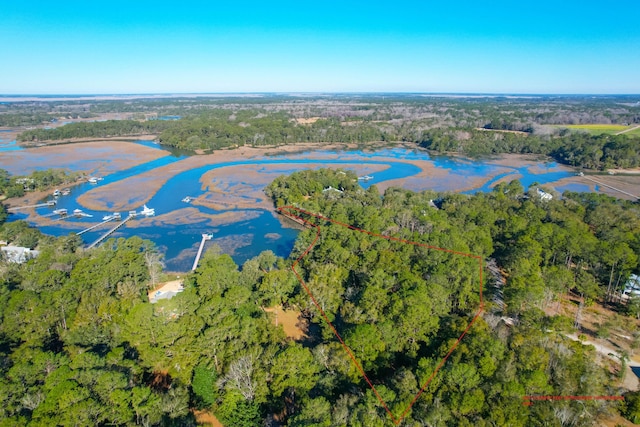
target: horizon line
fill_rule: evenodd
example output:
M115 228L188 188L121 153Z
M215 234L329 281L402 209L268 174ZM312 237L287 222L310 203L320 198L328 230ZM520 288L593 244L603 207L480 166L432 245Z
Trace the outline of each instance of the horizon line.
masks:
M543 92L495 92L443 91L396 91L392 90L388 91L373 90L369 91L333 91L329 90L325 91L315 91L293 90L287 91L273 90L271 91L215 91L209 92L205 91L191 92L169 91L147 92L50 92L46 93L30 92L0 92L0 96L102 96L153 95L246 95L302 94L319 95L325 94L328 95L351 94L378 94L383 95L387 94L444 95L530 95L543 96L547 95L564 96L580 95L593 96L609 96L613 95L634 96L640 96L640 92L636 93L624 92Z
M422 91L238 91L198 92L161 91L157 92L106 92L48 93L0 93L0 98L23 97L94 97L139 96L197 96L270 95L322 96L339 95L411 95L444 96L557 96L593 96L597 97L616 96L640 96L640 93L590 93L586 92L576 93L548 92L490 92Z

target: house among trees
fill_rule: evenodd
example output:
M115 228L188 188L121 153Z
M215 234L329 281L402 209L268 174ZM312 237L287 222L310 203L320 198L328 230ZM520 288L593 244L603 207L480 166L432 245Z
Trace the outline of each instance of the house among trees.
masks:
M29 248L25 247L15 246L2 246L0 249L2 252L3 258L10 262L15 263L21 264L39 255L39 251L33 250Z
M622 298L625 299L631 298L633 296L640 296L640 276L635 274L631 274L626 284L625 283L625 288L622 294Z
M184 291L183 282L179 280L168 282L164 284L164 285L148 294L150 304L156 303L160 300L165 299L171 299L179 293Z
M328 192L332 192L343 193L343 191L332 187L333 186L330 186L322 190L324 194L325 193Z
M544 191L539 188L536 189L537 193L537 194L542 201L549 201L553 199L553 197L551 194Z

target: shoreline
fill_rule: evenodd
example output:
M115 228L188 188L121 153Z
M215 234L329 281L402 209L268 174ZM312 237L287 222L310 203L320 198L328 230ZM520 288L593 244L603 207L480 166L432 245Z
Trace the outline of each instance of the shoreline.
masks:
M419 172L412 176L390 179L375 184L381 194L389 187L398 186L414 191L463 192L480 188L500 174L509 173L494 184L519 177L517 169L525 168L531 174L575 170L541 155L505 154L485 158L482 162L490 167L484 175L435 166L437 154L411 143L390 144L377 142L364 146L355 143L347 144L298 143L277 147L242 147L215 151L209 154L190 156L112 183L95 187L77 197L78 204L88 210L101 212L128 211L146 203L171 179L177 175L196 168L212 166L197 177L201 194L178 194L180 198L187 196L194 197L192 210L168 212L151 221L155 225L183 223L187 220L205 220L211 223L233 222L233 212L255 210L276 211L273 203L264 193L263 189L278 176L296 169L328 167L353 169L359 174L376 174L391 167L385 162L410 164L418 168ZM78 171L93 173L90 169L113 172L134 167L145 162L169 155L170 152L115 138L69 144L32 148L15 152L0 159L0 164L25 161L27 166L36 169L44 164L55 168L55 162L70 164ZM396 157L384 153L373 159L365 153L391 148L402 148L425 153L424 159ZM10 206L34 204L52 194L50 190L30 193L18 199L9 199L3 202ZM27 220L38 226L54 225L50 219L38 217L34 209L25 209ZM568 176L547 185L554 187L570 182L585 183L577 176ZM196 213L197 205L215 209L223 216ZM456 155L452 158L459 164L478 162L478 159ZM219 165L224 163L247 162L260 161L265 164ZM269 164L271 157L275 161L284 156L289 163ZM346 155L340 151L356 149L363 152ZM295 226L281 220L280 215L275 215L284 226ZM337 159L349 162L344 164L330 163ZM85 182L80 180L66 186L71 187ZM545 167L544 162L555 163L552 167ZM172 213L182 211L181 219ZM67 227L59 222L61 228Z
M125 135L108 137L98 138L93 137L77 138L73 138L61 140L44 140L35 142L17 141L17 144L25 149L29 149L74 144L109 141L114 142L130 142L136 140L151 140L155 141L157 139L157 135L149 134L134 134L130 135Z

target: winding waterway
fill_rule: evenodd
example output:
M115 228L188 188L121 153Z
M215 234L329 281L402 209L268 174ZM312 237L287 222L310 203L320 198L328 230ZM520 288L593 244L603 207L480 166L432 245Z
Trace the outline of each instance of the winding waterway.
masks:
M373 151L351 150L335 151L318 149L309 151L229 161L222 161L183 170L179 168L188 157L183 153L172 154L106 175L98 184L84 183L73 187L70 195L58 197L56 208L42 207L36 209L36 214L20 213L12 215L12 219L25 219L36 225L45 233L58 236L80 231L99 222L104 215L111 214L115 206L136 203L136 199L123 190L118 193L108 192L100 200L105 210L93 210L81 205L82 195L97 195L106 186L111 184L144 185L142 174L175 165L178 172L168 177L145 204L155 209L156 217L135 219L117 231L113 237L128 237L134 235L151 240L165 253L166 270L185 271L191 266L202 233L214 233L213 243L217 243L240 264L264 250L270 249L280 256L288 256L297 234L297 230L283 226L273 211L265 206L262 190L267 182L279 175L307 168L341 167L374 176L369 181L359 181L364 188L375 184L382 188L391 185L397 185L414 190L457 191L468 193L479 191L490 191L497 182L517 178L526 187L536 182L540 185L548 184L573 175L572 171L553 162L531 161L513 166L490 159L474 160L444 156L433 157L426 151L403 148L386 148ZM242 207L225 208L218 203L210 206L182 201L183 197L203 198L210 194L208 186L214 184L226 189L217 198L234 197L243 201ZM65 208L71 212L78 207L93 217L58 219L51 210ZM100 237L113 223L109 223L81 235L85 242L90 243ZM87 170L81 162L71 162L67 167L71 170ZM136 142L155 149L162 148L150 141ZM9 150L15 149L13 145L3 145ZM47 221L38 221L38 217L47 217ZM140 204L131 208L140 210Z

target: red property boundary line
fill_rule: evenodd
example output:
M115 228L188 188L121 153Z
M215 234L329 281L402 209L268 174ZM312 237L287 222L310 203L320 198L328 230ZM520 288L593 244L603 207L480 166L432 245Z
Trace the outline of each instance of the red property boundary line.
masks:
M313 241L292 265L292 270L303 287L351 359L358 370L394 423L398 425L404 419L418 399L428 386L481 314L484 308L482 285L482 271L483 264L480 256L433 246L424 243L414 242L391 236L387 236L372 232L314 213L292 206L277 207L277 211L289 218L316 229L316 235ZM372 236L388 240L445 252L478 260L479 270L479 290L480 304L478 310L468 325L437 366L431 375L422 386L412 401L399 417L394 416L357 360L351 350L346 344L317 301L296 268L300 261L310 252L317 242L321 234L320 226L312 223L300 216L301 213L310 216ZM291 212L295 210L298 214Z

